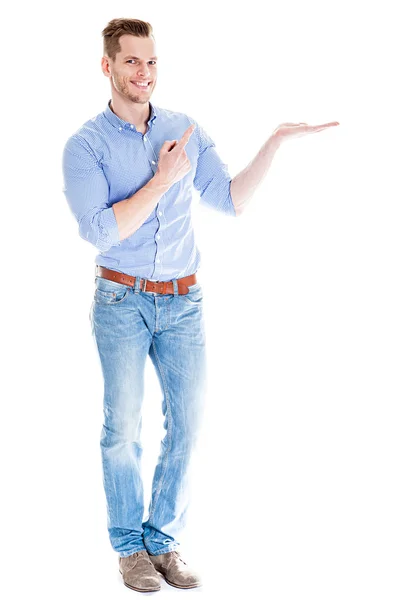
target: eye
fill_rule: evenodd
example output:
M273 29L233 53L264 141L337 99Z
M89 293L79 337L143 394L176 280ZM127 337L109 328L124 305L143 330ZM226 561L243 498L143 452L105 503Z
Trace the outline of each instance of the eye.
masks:
M128 63L133 61L136 59L129 59L127 62L128 62ZM148 61L151 63L156 64L156 61Z

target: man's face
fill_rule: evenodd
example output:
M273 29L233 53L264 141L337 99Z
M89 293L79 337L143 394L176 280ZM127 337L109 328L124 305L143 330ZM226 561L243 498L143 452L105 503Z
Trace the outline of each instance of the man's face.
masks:
M152 37L144 38L140 38L129 34L125 34L119 38L121 50L116 56L115 64L110 60L108 61L112 84L118 92L135 103L146 103L148 102L155 87L157 78L157 65L155 43ZM137 85L135 82L146 82L146 86Z

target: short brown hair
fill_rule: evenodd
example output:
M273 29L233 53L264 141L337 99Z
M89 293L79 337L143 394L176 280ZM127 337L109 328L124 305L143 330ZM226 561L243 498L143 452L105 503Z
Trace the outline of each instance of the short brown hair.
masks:
M121 51L121 47L119 41L120 37L125 34L130 34L137 37L154 37L151 24L147 22L135 19L115 18L117 19L112 19L102 31L103 41L103 51L114 63L116 58L117 53Z

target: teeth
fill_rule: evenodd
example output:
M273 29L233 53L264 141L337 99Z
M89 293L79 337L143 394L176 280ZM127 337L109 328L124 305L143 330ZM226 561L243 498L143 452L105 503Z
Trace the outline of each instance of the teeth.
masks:
M138 82L132 82L135 83L135 84L140 86L143 87L147 87L148 85L148 83Z

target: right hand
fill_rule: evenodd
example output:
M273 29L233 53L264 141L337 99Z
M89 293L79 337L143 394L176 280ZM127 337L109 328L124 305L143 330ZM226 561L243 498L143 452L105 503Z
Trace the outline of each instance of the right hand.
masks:
M192 124L184 133L182 137L179 141L175 140L172 141L166 140L160 150L157 173L156 174L160 179L164 183L171 186L183 178L191 169L191 164L186 153L185 148L195 128L195 124Z

